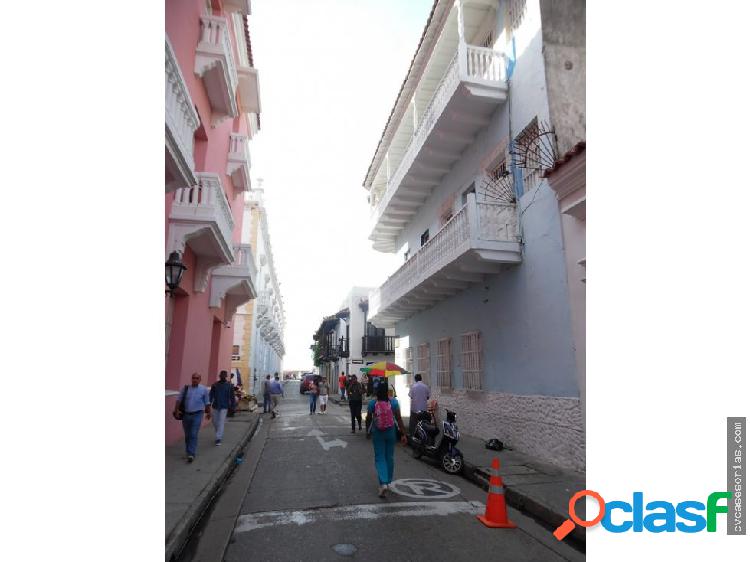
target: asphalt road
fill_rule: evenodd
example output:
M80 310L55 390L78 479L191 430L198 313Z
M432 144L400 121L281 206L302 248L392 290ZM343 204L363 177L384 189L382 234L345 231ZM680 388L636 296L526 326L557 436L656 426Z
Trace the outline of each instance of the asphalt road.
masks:
M550 530L509 507L510 518L520 526L516 529L489 529L476 519L476 514L484 512L487 493L459 476L448 475L432 463L411 458L410 449L397 444L394 476L397 492L389 492L384 500L378 497L372 443L365 438L364 430L351 434L348 407L330 403L327 415L309 415L307 397L299 394L297 382L286 385L286 397L280 405L280 416L275 419L265 416L247 454L246 466L234 476L204 527L198 547L193 550L193 560L220 560L233 561L318 561L351 558L359 560L448 560L539 561L584 560L584 555L555 540Z

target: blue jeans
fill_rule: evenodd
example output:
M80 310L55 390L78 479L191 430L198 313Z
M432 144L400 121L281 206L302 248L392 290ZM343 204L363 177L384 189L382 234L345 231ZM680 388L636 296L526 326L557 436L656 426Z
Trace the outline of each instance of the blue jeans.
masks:
M310 392L309 397L309 406L311 414L316 412L317 402L317 395Z
M185 413L182 420L183 429L185 434L186 455L195 457L197 448L198 434L202 423L204 411L201 411L193 414Z
M396 439L395 426L384 431L378 430L375 426L372 429L372 438L375 460L375 465L378 476L379 484L390 484L393 478L394 466L394 450Z
M271 411L271 400L270 393L268 394L264 394L263 397L263 412L266 413L270 411Z

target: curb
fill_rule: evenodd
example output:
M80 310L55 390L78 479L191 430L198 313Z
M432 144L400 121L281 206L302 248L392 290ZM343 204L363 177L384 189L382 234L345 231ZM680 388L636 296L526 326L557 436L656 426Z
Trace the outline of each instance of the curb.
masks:
M202 491L186 513L185 517L176 525L172 532L166 540L165 553L165 560L169 562L175 559L189 541L191 532L198 523L206 510L210 505L234 467L236 455L249 443L256 431L260 420L260 415L257 415L254 423L250 423L251 427L246 434L231 451L216 473L208 486ZM255 410L251 410L251 415Z
M532 517L543 524L554 529L567 519L566 515L559 513L528 495L517 490L511 485L505 484L505 495L508 504L518 510ZM481 468L471 463L464 458L464 467L462 471L462 476L487 491L489 487L489 479L490 475ZM585 529L577 525L564 541L578 550L585 549Z

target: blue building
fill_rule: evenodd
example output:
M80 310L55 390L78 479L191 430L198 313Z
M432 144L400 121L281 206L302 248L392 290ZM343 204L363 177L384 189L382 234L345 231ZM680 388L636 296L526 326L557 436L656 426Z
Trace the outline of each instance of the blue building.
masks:
M585 136L585 112L582 86L585 82L584 2L541 0L436 0L422 37L364 181L372 211L371 241L375 250L403 254L404 264L380 287L369 294L369 319L375 326L393 329L400 337L395 360L414 373L421 373L441 406L457 410L462 430L483 438L496 437L520 451L564 467L585 469L585 441L582 401L586 386L576 357L558 200L543 175L555 164L562 137Z

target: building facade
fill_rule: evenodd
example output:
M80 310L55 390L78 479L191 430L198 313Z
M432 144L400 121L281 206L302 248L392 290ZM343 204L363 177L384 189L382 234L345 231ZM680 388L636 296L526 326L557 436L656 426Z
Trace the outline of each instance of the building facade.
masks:
M343 372L347 374L362 375L360 369L370 364L382 361L394 362L395 358L395 349L398 342L394 328L378 328L368 321L368 296L373 289L369 287L353 287L342 303L339 312L324 319L314 336L317 361L322 376L326 377L332 388L338 388L338 376Z
M166 335L165 402L166 440L168 444L181 438L182 428L171 417L177 395L194 371L200 373L204 384L216 382L219 370L229 370L231 365L234 314L238 307L256 296L256 266L251 248L241 240L245 192L251 189L249 143L258 130L260 109L257 72L253 63L247 16L250 12L250 3L225 0L166 0L165 70L166 94L165 117L165 218L166 256L176 255L187 268L178 287L165 299Z
M283 372L285 314L282 297L274 263L266 209L263 200L264 189L253 189L246 204L243 237L251 246L256 257L257 273L255 281L258 298L247 303L238 311L235 324L232 368L246 391L257 395L265 375Z
M552 0L436 0L417 50L364 181L372 211L371 239L376 250L403 254L404 264L369 296L369 320L376 326L394 329L400 336L395 361L415 373L421 373L442 406L457 411L462 430L485 439L494 437L541 460L580 470L585 469L585 444L581 403L582 385L578 372L560 215L557 200L544 174L556 162L557 142L551 121L562 109L562 101L549 99L561 91L548 88L547 67L553 64L567 70L565 18L555 16ZM557 48L558 60L544 60L548 44Z

